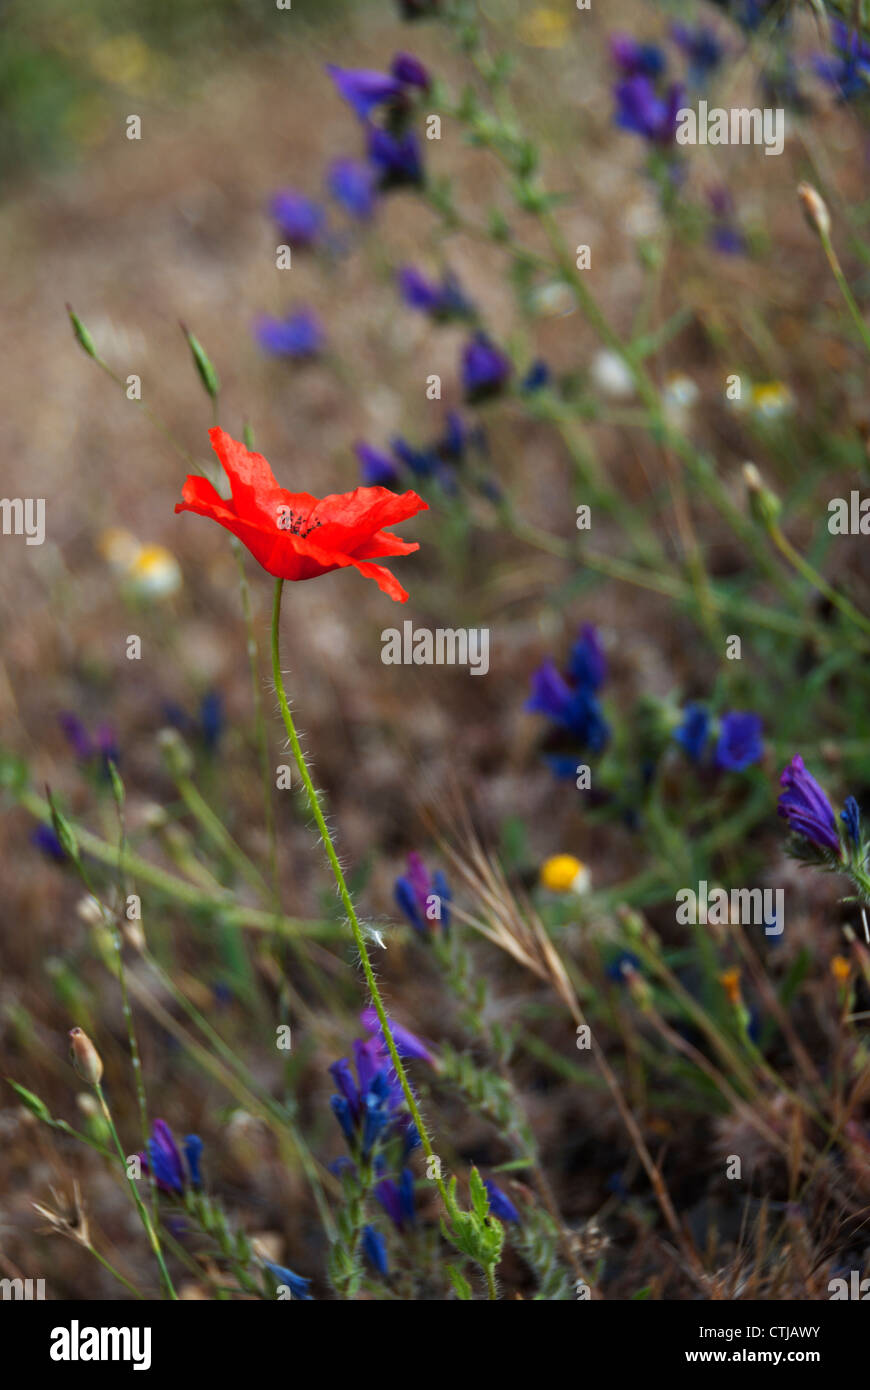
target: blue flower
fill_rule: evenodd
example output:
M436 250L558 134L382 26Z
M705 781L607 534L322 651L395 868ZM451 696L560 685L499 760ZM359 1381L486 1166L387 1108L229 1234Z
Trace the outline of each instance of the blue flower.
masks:
M152 1175L159 1189L167 1193L183 1195L188 1185L195 1187L200 1185L200 1157L203 1146L201 1139L195 1135L188 1135L183 1144L188 1165L186 1169L170 1128L163 1119L155 1119L152 1126L152 1135L146 1146L146 1152L139 1155L143 1168Z
M605 970L605 975L611 980L619 984L624 984L628 973L641 970L642 964L638 957L629 951L622 951L609 963Z
M734 711L722 716L715 753L715 765L722 770L740 771L761 760L763 755L762 720L756 713Z
M284 189L274 194L270 203L270 213L281 231L293 245L310 246L317 240L324 227L325 217L323 209L316 203L304 195L292 189Z
M396 457L416 475L420 477L427 477L438 471L439 459L433 450L420 450L413 447L400 437L396 435L391 441L391 446Z
M405 266L398 273L400 292L406 304L428 314L438 321L472 317L474 312L473 307L464 294L456 277L448 270L440 283L429 279L412 266Z
M409 1030L389 1018L390 1031L398 1053L403 1060L407 1058L422 1060L434 1066L435 1059L424 1042ZM384 1035L375 1008L370 1007L360 1013L360 1019L366 1029L376 1037L380 1042L385 1054L388 1055Z
M815 69L820 78L838 89L840 101L847 101L854 97L867 94L870 87L870 46L863 42L857 32L850 30L841 20L834 20L831 29L834 46L837 51L836 56L817 56L814 62Z
M300 1301L313 1301L308 1291L310 1286L310 1279L299 1276L289 1269L265 1260L265 1266L275 1278L279 1287L283 1286L289 1288L292 1299L296 1299Z
M780 785L785 789L778 798L777 813L786 820L790 829L818 848L827 849L842 857L842 850L833 809L821 786L806 769L802 757L796 754L783 771L780 778Z
M478 332L465 347L462 360L462 383L467 400L476 401L499 393L509 380L512 370L510 360L492 344L486 334Z
M49 824L41 824L32 831L30 838L32 843L44 854L55 862L60 863L66 862L67 856L54 829Z
M393 488L399 481L398 472L391 458L387 455L375 449L364 442L358 441L354 447L361 466L361 484L366 487L379 486Z
M209 752L216 751L222 735L224 723L223 699L219 691L212 690L206 692L202 698L199 709L199 728L204 745Z
M112 726L105 722L98 725L93 738L75 712L65 711L59 714L58 721L69 743L79 760L83 762L100 762L104 770L110 761L116 764L119 762L119 749L116 735Z
M664 95L659 95L653 82L647 76L639 75L618 83L615 89L616 108L615 121L620 127L640 135L652 144L669 145L674 141L677 113L685 105L685 93L682 84L672 84Z
M689 59L689 77L694 85L699 85L722 61L724 51L715 32L707 26L700 25L695 28L679 23L674 23L671 27L671 36Z
M324 344L325 336L321 323L312 310L302 308L283 319L276 319L262 314L256 321L254 330L257 341L264 350L275 356L303 359L318 355Z
M524 392L533 393L546 388L552 383L552 373L545 360L538 358L531 365L522 381L520 389Z
M606 679L607 671L606 659L597 628L592 624L587 623L582 625L579 635L570 651L567 672L569 678L582 688L592 691L597 691Z
M397 76L370 70L348 69L329 64L326 69L340 94L362 120L366 120L373 109L382 104L395 102L403 93L403 83Z
M389 1272L386 1242L383 1236L371 1225L367 1225L364 1229L362 1239L362 1248L365 1256L377 1274L387 1278Z
M421 185L424 180L423 169L419 143L413 130L396 136L376 126L368 126L368 156L378 175L381 190L410 185Z
M367 1158L380 1138L388 1133L397 1132L403 1134L405 1150L409 1151L420 1140L415 1126L405 1110L405 1099L401 1084L380 1036L365 1041L355 1040L353 1047L356 1070L356 1079L347 1059L341 1059L328 1068L341 1094L332 1096L330 1102L352 1154Z
M424 65L414 56L405 52L395 54L391 67L392 76L404 85L417 87L424 91L428 91L430 84L430 77Z
M489 1196L490 1208L491 1213L501 1221L520 1224L520 1213L514 1204L506 1194L490 1179L484 1179L484 1185Z
M369 164L362 161L349 158L339 158L332 163L329 170L327 182L331 193L350 215L361 220L367 220L372 216L376 202L376 181L374 172Z
M665 57L661 50L653 44L640 44L627 34L615 34L610 37L611 59L626 77L641 75L656 77L665 70Z
M693 762L698 762L706 745L710 730L710 716L705 707L696 703L690 703L683 711L683 722L674 732L673 736L675 741L680 744Z
M405 1166L397 1183L393 1178L384 1178L376 1184L373 1190L376 1198L398 1231L402 1232L406 1227L415 1225L415 1217L414 1176L411 1170Z
M860 809L857 801L853 796L849 796L844 803L844 807L839 816L845 827L848 838L856 848L860 848L861 842L860 817Z
M526 711L542 714L575 737L578 745L578 751L588 747L593 752L601 751L609 740L610 732L593 690L573 686L560 674L552 660L548 658L532 674L532 693L525 705Z
M435 876L430 875L420 855L412 851L408 856L406 874L395 880L394 891L396 902L411 924L421 935L440 929L444 932L448 931L450 921L449 904L451 897L450 888L442 871L436 871Z

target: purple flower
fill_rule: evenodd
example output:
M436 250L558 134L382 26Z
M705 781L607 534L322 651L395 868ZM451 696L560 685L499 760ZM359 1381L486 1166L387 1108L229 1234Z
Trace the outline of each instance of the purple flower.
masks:
M279 1287L283 1286L289 1288L292 1299L296 1299L300 1301L313 1301L308 1291L310 1286L310 1280L296 1274L288 1268L266 1261L265 1266L275 1278Z
M353 1044L356 1079L347 1059L340 1059L328 1068L341 1094L331 1096L330 1103L352 1153L367 1158L380 1138L388 1133L398 1132L403 1134L405 1151L409 1152L419 1140L415 1125L404 1109L405 1099L401 1084L380 1036L363 1041L358 1039Z
M857 801L853 796L849 796L844 803L844 809L840 814L840 818L845 827L848 838L856 848L860 848L861 842L860 819L860 809Z
M361 120L366 120L373 109L379 105L396 101L403 94L403 82L395 76L371 70L342 68L328 63L327 70L340 95L354 110Z
M756 713L735 711L724 714L720 722L719 735L715 752L715 763L718 768L731 771L740 771L761 760L763 755L762 720Z
M282 320L263 315L256 320L254 330L256 340L265 351L275 356L303 359L317 355L324 345L325 337L322 325L313 311L304 308L292 313Z
M617 125L642 136L653 144L667 145L673 143L678 111L684 106L685 94L682 84L676 83L670 86L664 96L660 96L650 78L639 74L616 85L615 92L617 107L615 118Z
M409 1030L389 1019L390 1031L401 1059L410 1058L425 1061L431 1065L435 1064L435 1058L423 1042ZM371 1006L360 1014L360 1019L366 1029L375 1036L387 1056L386 1044L376 1010Z
M304 195L292 189L284 189L274 194L270 202L270 214L277 224L281 232L292 243L302 246L310 246L317 240L324 227L325 217L323 209L316 203Z
M405 1166L402 1171L398 1182L391 1178L385 1178L378 1182L373 1189L375 1197L399 1232L415 1224L414 1176L411 1170Z
M350 215L361 220L367 220L372 216L376 201L376 184L375 175L370 165L362 161L349 158L339 158L332 163L329 170L327 181L330 192Z
M65 711L58 714L58 721L64 734L77 757L82 761L89 760L94 750L92 740L83 723L73 712Z
M552 383L552 374L547 362L539 358L532 363L521 383L521 390L528 393L533 393L547 388Z
M186 1169L170 1128L163 1119L155 1119L152 1126L152 1137L148 1140L145 1153L139 1155L143 1168L152 1175L159 1189L167 1193L183 1194L188 1183L195 1188L200 1185L199 1161L203 1146L201 1139L195 1135L187 1135L183 1145L187 1162Z
M673 735L675 741L680 744L693 762L698 762L704 750L710 730L710 716L705 707L691 702L683 711L683 722L675 731Z
M671 35L674 41L682 50L689 60L689 77L696 86L717 67L722 60L724 51L714 30L701 24L695 28L679 23L674 23L671 27Z
M397 135L375 126L368 126L368 156L378 176L379 186L382 190L409 185L422 185L424 178L419 143L413 130Z
M365 1256L376 1273L386 1278L389 1273L386 1242L383 1236L371 1225L367 1225L364 1229L362 1239L362 1249Z
M594 752L601 751L609 740L610 732L594 693L586 688L572 686L560 673L551 659L547 659L532 674L532 693L525 706L527 711L544 715L559 727L568 731L577 740L578 750L588 747Z
M641 75L656 77L664 70L665 64L664 54L656 45L638 43L628 34L615 34L610 36L610 48L612 60L625 76L630 77Z
M430 315L440 321L457 318L466 318L473 316L473 307L463 293L456 277L448 271L440 283L429 279L414 267L405 265L397 274L401 295L407 305Z
M520 1223L520 1215L515 1205L505 1193L490 1179L484 1179L484 1185L489 1196L490 1210L493 1215L503 1222Z
M50 859L57 863L66 862L67 856L54 829L49 824L39 824L32 832L30 837L31 843Z
M582 625L579 635L570 651L567 672L569 678L578 686L591 691L597 691L605 680L607 673L606 659L597 628L592 624L587 623Z
M439 461L434 451L416 449L400 437L396 436L391 441L391 446L397 459L419 477L428 477L437 471Z
M870 89L870 46L863 42L857 32L849 29L841 20L834 20L831 27L833 43L837 52L835 56L817 56L814 61L815 70L820 78L838 90L840 101L847 101L854 97L867 94Z
M633 972L641 972L642 964L639 958L631 952L622 951L612 960L605 970L606 976L617 984L624 985L628 976Z
M415 86L424 91L428 91L430 84L430 77L424 65L414 56L405 52L395 54L391 67L392 76L406 86Z
M476 401L499 393L510 378L512 367L508 358L492 344L486 334L478 332L465 347L462 360L462 383L467 400Z
M420 855L412 851L408 856L406 874L395 880L394 891L396 902L411 924L420 934L425 935L432 931L437 931L440 923L442 932L446 932L450 922L448 905L451 897L450 888L443 873L439 870L431 877ZM437 916L430 915L437 912Z
M381 486L389 488L395 487L399 481L397 469L389 456L375 449L364 442L359 440L354 447L361 466L361 484L366 487Z
M778 814L786 820L791 829L817 847L830 850L841 856L842 850L832 806L820 785L806 769L802 757L796 754L783 771L780 778L780 786L786 789L780 794L777 805Z

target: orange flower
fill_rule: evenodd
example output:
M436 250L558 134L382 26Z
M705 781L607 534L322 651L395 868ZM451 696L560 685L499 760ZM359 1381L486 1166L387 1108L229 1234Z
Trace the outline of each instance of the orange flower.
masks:
M394 600L405 602L409 596L388 568L370 561L415 552L419 544L404 541L382 527L403 521L429 506L413 490L400 495L382 487L359 487L350 492L317 498L307 493L292 493L279 486L265 457L251 451L219 428L209 430L211 442L230 481L232 497L222 499L210 481L200 476L188 476L183 487L183 502L176 504L175 512L190 511L211 518L238 537L264 569L277 578L293 581L310 579L340 568L353 566Z
M731 1005L736 1006L741 1002L740 981L741 972L739 968L732 968L719 974L718 979L724 990Z

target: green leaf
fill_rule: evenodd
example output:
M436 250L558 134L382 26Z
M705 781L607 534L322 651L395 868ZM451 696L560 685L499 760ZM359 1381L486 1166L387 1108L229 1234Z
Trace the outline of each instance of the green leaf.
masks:
M39 1119L49 1124L53 1123L52 1117L45 1104L39 1097L19 1084L7 1077L6 1079L24 1105Z
M65 815L61 812L56 803L53 794L50 789L46 787L46 794L50 809L52 824L62 848L69 858L78 864L80 860L78 844L71 826Z
M481 1220L485 1220L489 1212L489 1195L476 1167L472 1167L470 1178L470 1194L474 1211Z
M187 340L200 378L207 393L214 401L217 397L220 387L219 380L215 369L204 349L196 337L182 324L182 330Z
M76 340L88 355L98 361L98 354L90 334L68 303L66 307Z
M458 1269L448 1263L446 1267L447 1272L458 1298L463 1301L471 1301L472 1297L472 1293L471 1286Z

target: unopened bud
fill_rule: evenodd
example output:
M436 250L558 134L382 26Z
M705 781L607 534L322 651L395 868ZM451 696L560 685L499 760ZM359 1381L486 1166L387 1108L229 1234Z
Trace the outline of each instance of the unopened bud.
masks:
M772 491L765 486L759 471L753 463L748 462L743 465L743 476L749 497L750 510L754 518L767 529L776 524L781 510L780 500Z
M829 236L831 227L830 217L826 204L819 194L810 184L803 182L798 187L797 192L807 221L812 229L825 239Z
M92 1042L80 1027L74 1027L69 1031L72 1063L78 1073L85 1081L94 1086L99 1085L103 1072L103 1064L98 1052Z
M165 764L171 775L176 779L189 777L193 769L193 759L189 749L177 730L170 728L164 728L158 735L158 741Z

